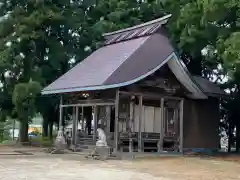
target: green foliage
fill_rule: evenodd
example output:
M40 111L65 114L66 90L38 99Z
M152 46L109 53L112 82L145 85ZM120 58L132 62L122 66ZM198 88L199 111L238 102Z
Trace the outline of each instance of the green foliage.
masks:
M21 1L11 0L9 1L2 1L2 5L0 8L0 14L9 16L2 19L0 26L0 75L3 86L3 94L0 90L0 102L4 101L1 113L3 118L7 114L18 114L20 119L29 120L37 110L43 113L51 113L46 109L52 109L52 106L56 106L56 102L55 98L50 98L39 101L40 98L35 99L35 92L40 90L39 85L29 85L28 82L32 80L44 86L48 84L67 71L70 66L69 59L77 56L79 47L78 44L82 37L73 36L71 32L78 33L82 24L84 17L84 11L76 5L69 3L73 2L69 0L54 1L56 0ZM13 96L13 105L10 97ZM16 106L13 112L12 105ZM79 1L74 2L78 3Z
M11 140L11 137L9 131L8 123L6 122L0 122L0 143L2 143L4 141Z
M240 31L238 32L233 32L226 40L221 43L223 43L221 48L223 48L222 54L221 55L225 63L225 66L236 75L239 73L240 73Z
M35 114L36 113L35 108L35 101L38 94L39 96L41 89L42 89L40 84L37 82L31 81L28 83L20 83L16 85L13 94L13 104L15 105L16 111L18 115L19 120L23 121L29 121Z
M212 70L217 68L218 64L221 64L229 70L226 64L238 64L235 60L230 63L228 63L229 60L227 56L220 53L225 51L231 52L230 47L225 45L230 41L228 38L239 32L239 20L240 16L239 12L240 8L240 4L238 0L205 0L189 1L191 0L183 1L171 0L166 3L168 8L173 14L172 22L169 25L169 34L172 38L173 42L175 42L181 56L184 61L188 64L189 68L193 73L207 76L212 73ZM207 50L212 55L210 56L201 54L203 49Z
M70 30L77 32L76 24L80 22L82 16L74 17L80 13L75 11L76 8L71 6L69 1L65 1L61 3L57 1L26 1L19 3L13 0L11 0L8 9L10 12L9 17L0 24L0 34L4 34L1 39L2 43L0 49L3 49L0 58L0 67L4 68L4 71L10 71L14 76L10 78L27 83L30 79L39 81L44 84L48 83L64 72L65 72L68 67L68 62L70 58L74 57L75 53L74 52L73 43L76 43L76 38L72 37ZM10 46L6 47L5 42L11 42Z

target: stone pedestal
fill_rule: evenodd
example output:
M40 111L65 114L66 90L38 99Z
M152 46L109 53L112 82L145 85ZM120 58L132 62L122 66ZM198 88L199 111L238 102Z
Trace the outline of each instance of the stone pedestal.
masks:
M67 146L66 140L64 136L63 127L61 127L58 132L54 145L54 150L50 153L53 153L64 150L68 147Z
M101 160L106 160L109 154L110 154L109 149L107 146L98 146L100 147L96 147L95 151L96 149L95 153L96 151L96 154L98 154Z

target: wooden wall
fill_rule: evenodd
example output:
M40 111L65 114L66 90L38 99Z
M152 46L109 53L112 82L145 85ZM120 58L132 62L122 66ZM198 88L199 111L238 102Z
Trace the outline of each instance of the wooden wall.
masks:
M185 100L184 103L184 108L183 131L183 148L186 149L202 148L209 149L217 149L219 146L219 131L218 131L220 119L219 108L219 103L217 99L215 98L210 98L207 100Z
M160 109L162 108L157 107L147 106L143 106L142 119L141 132L151 132L160 133ZM139 129L139 106L135 106L135 111L134 128L135 132L140 132L138 131Z
M142 119L141 132L151 132L160 133L160 109L162 108L157 107L147 106L143 106L142 117L143 117ZM134 107L134 117L133 132L139 132L139 107L140 106L136 105ZM126 132L127 130L127 126L126 121L119 121L119 132Z

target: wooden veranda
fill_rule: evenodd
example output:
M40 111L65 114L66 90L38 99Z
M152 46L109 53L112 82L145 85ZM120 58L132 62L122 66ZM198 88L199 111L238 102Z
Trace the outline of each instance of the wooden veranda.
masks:
M128 145L128 152L136 151L141 152L147 149L159 152L164 152L164 140L170 142L175 143L173 151L182 152L183 148L183 99L181 98L165 96L152 93L122 91L118 89L108 92L108 97L102 97L102 99L94 99L94 98L82 100L67 101L63 101L63 97L61 98L60 109L60 124L62 124L63 118L63 108L67 108L72 107L75 114L73 119L72 140L72 144L77 145L77 131L78 123L82 123L82 127L84 127L84 107L89 107L90 105L93 109L93 132L92 137L95 142L96 140L96 131L99 119L99 109L103 109L104 113L101 119L105 125L104 129L109 139L110 144L114 147L115 151L121 150ZM174 110L175 116L175 126L177 125L179 129L173 128L176 132L167 132L166 125L168 122L166 119L166 107L164 107L164 103L168 102L169 100L174 101L177 105ZM154 104L150 107L158 107L155 113L154 122L153 122L155 130L148 127L148 130L143 127L148 122L148 118L143 115L144 109L144 100L149 101L154 101ZM114 121L111 118L111 109L114 109L115 116ZM114 123L114 133L110 129L111 123ZM146 143L154 144L152 145L154 146L146 147ZM124 128L120 127L121 125L126 127ZM120 107L125 106L125 109ZM81 117L78 116L82 113ZM152 117L149 117L150 120Z

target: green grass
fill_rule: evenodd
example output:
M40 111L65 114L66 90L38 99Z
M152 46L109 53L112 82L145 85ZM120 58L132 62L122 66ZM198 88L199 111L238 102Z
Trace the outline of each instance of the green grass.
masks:
M48 137L37 136L39 137L34 137L30 139L30 143L35 146L44 147L51 147L53 145L53 141Z

